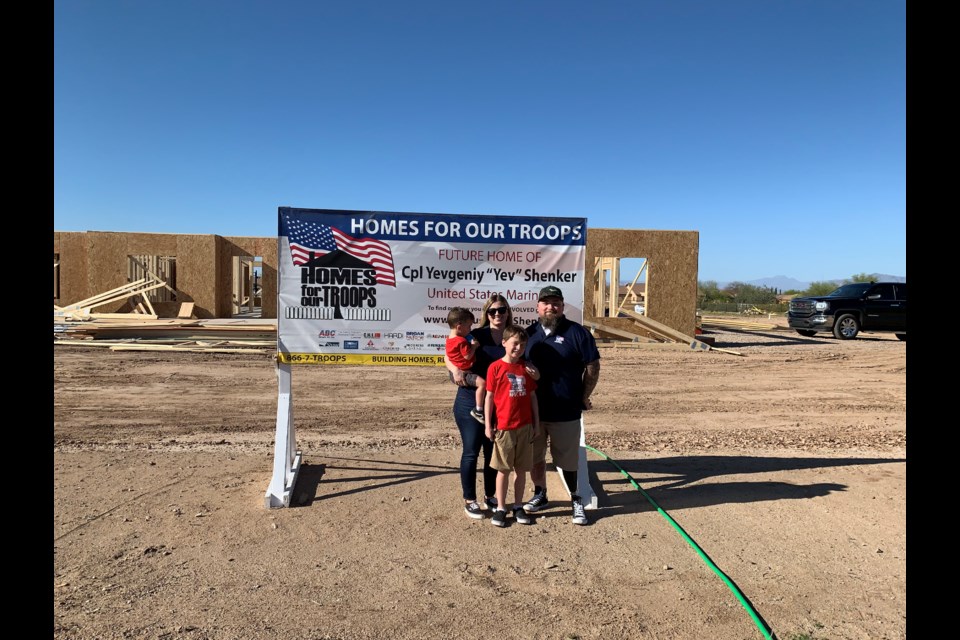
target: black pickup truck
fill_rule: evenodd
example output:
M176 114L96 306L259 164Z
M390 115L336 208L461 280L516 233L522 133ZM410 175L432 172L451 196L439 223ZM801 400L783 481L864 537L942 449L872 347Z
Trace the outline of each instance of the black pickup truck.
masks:
M895 332L899 340L906 340L907 283L846 283L826 296L795 298L789 302L788 325L804 336L812 336L819 332L832 332L837 339L845 340L855 338L860 331L873 332Z

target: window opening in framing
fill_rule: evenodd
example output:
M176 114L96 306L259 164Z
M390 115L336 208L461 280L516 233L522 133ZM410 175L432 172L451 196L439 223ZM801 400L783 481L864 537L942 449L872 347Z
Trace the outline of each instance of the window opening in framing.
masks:
M167 302L176 300L176 256L130 255L128 260L128 282L135 282L145 278L149 279L154 277L164 282L168 286L155 288L145 293L150 302Z

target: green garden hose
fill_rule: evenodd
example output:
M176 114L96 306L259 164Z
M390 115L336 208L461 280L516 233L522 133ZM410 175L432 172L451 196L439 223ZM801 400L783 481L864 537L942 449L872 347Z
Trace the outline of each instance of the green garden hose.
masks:
M707 565L728 587L751 617L759 630L767 640L777 640L776 636L770 627L754 608L747 598L726 574L720 570L699 546L668 513L664 511L630 475L618 463L602 452L588 445L584 445L586 449L597 454L613 464L635 489L639 491L656 510L659 514L665 518L668 522L694 550Z

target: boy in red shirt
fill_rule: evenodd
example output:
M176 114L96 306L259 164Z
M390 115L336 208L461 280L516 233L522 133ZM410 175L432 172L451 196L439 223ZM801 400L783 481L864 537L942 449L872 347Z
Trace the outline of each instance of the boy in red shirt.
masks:
M513 510L515 521L522 524L532 524L532 517L522 508L526 474L532 468L533 458L532 440L539 432L539 415L535 392L540 375L537 369L522 360L528 336L522 326L510 325L504 329L502 343L506 352L503 358L492 363L487 372L487 388L489 392L485 398L486 436L494 442L494 451L490 466L497 469L496 492L497 508L492 517L492 525L500 527L506 526L506 513L505 509L510 473L515 471L514 490L515 503Z
M485 423L484 414L484 399L486 391L485 379L469 371L476 361L475 354L479 344L469 336L475 317L469 309L454 307L448 312L448 324L451 330L445 344L447 357L450 362L459 369L466 372L465 380L468 385L475 385L477 389L476 393L475 408L470 411L470 415L481 423Z

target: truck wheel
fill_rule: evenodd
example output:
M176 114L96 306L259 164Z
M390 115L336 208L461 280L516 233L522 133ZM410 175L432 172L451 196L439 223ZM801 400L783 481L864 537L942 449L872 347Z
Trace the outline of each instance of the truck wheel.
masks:
M812 330L806 330L796 329L797 333L805 337L813 337L816 333L816 331Z
M898 339L902 341L906 341L907 337L908 336L904 333L899 333L895 335Z
M855 338L859 332L860 328L860 324L856 316L849 314L843 314L837 319L833 328L833 333L836 338L842 340L847 340Z

